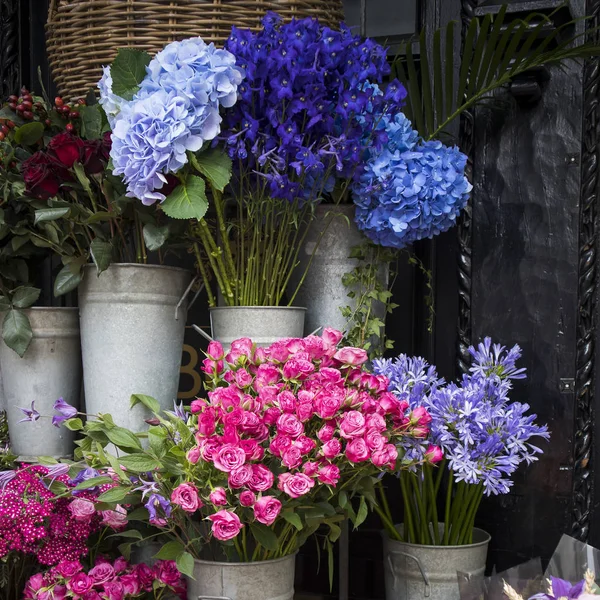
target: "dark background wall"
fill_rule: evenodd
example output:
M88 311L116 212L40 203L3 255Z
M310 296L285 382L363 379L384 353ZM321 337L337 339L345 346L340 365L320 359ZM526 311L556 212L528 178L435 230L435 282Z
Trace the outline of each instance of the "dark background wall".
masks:
M549 556L564 531L600 547L600 495L594 496L595 481L594 462L600 459L600 445L595 444L597 300L598 99L599 65L596 59L583 63L569 62L562 70L554 69L540 86L522 81L500 92L497 109L480 109L464 118L454 131L461 149L470 155L474 189L471 203L457 227L433 241L421 242L415 250L434 274L436 311L433 331L427 331L427 311L423 302L424 282L420 274L401 262L394 294L400 307L387 321L397 352L420 353L435 363L443 376L453 378L468 368L466 347L487 335L506 345L521 344L530 379L515 386L515 399L527 402L552 431L552 439L539 463L518 474L512 494L484 502L479 524L493 534L489 563L501 569L534 556ZM45 56L43 27L48 0L0 0L0 95L7 96L23 83L35 89L39 64L45 85L52 89ZM499 9L494 0L368 0L368 34L392 42L424 27L429 34L452 19L466 26L475 15ZM349 594L355 598L383 597L379 522L373 517L350 538ZM306 594L329 595L326 568L316 578L303 576L316 566L317 553L309 547L300 559L298 587ZM189 397L198 389L197 350L202 340L190 330L187 339L181 397ZM571 0L570 9L572 17L593 16L579 28L598 26L600 0ZM511 12L516 15L532 9L548 11L563 3L552 0L510 1ZM188 321L208 326L204 298L200 298ZM361 1L346 0L347 15L356 25ZM40 275L50 282L50 271Z

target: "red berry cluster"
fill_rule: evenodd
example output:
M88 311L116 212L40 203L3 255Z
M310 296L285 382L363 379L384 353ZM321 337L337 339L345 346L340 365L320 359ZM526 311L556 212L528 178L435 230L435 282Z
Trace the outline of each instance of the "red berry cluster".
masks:
M9 120L4 122L4 123L0 128L0 141L5 139L5 137L9 134L10 130L14 128L16 124L12 121Z
M85 99L79 99L76 103L72 104L67 103L59 96L57 96L54 101L54 110L65 119L73 120L79 118L79 107L86 104ZM69 132L73 132L74 126L70 121L66 126L66 130Z

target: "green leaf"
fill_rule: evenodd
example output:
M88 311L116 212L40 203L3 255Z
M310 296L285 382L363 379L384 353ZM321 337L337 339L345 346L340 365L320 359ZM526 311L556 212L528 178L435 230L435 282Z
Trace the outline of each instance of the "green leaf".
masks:
M58 460L56 458L49 456L37 456L36 459L37 464L45 466L50 466L58 464Z
M14 140L17 144L28 146L30 146L38 142L43 136L45 128L43 123L35 121L27 123L15 129Z
M139 531L133 529L115 533L107 537L120 537L124 538L142 540L144 539L142 535Z
M118 550L121 556L122 556L128 561L130 560L131 554L131 548L132 544L130 543L126 543L118 545Z
M127 484L131 484L130 480L126 473L122 470L120 461L116 457L112 455L107 453L106 458L113 469L117 476L122 482Z
M329 523L330 532L328 537L331 542L334 542L338 540L341 534L341 527L336 524L332 523Z
M130 409L141 403L143 405L149 409L153 413L157 415L160 413L161 409L158 401L151 397L146 395L140 394L132 394L130 401Z
M148 224L143 227L143 235L145 244L149 251L153 251L157 250L163 246L169 236L169 225L161 226L157 226L151 223Z
M260 523L255 522L250 524L251 531L256 541L262 546L269 551L275 552L279 549L278 538L272 529L265 525Z
M199 177L188 175L186 182L177 187L164 201L160 206L165 213L169 216L176 219L200 219L206 214L208 207L208 201L206 196L204 180Z
M15 309L11 309L4 316L2 337L7 346L13 350L22 358L24 355L32 339L33 335L30 323L28 318L22 311Z
M25 123L24 119L18 116L18 114L10 109L8 106L6 106L0 110L0 120L9 120L13 121L17 125Z
M191 162L195 169L206 177L212 187L222 192L230 181L232 172L232 162L229 156L223 152L217 149L212 149L207 151L191 155Z
M82 186L90 199L94 200L95 198L94 192L93 192L91 187L91 183L88 177L82 164L76 161L73 165L73 169L76 175L79 182Z
M145 454L133 454L125 456L119 458L120 464L131 471L140 473L154 470L160 466L157 460Z
M110 503L114 504L118 503L124 499L129 493L129 489L124 487L113 487L100 495L97 501Z
M115 427L110 429L107 429L106 434L109 440L116 446L121 449L126 451L137 450L142 450L142 446L140 441L134 433L122 427Z
M186 552L184 552L176 558L176 565L179 571L184 575L194 580L194 559L192 555Z
M300 517L297 513L289 511L285 511L280 514L287 522L291 524L299 531L301 531L303 526L302 521Z
M99 105L95 104L96 105L87 105L81 106L79 111L81 127L81 136L87 139L99 139L102 135L102 124L103 126L101 109Z
M128 521L148 521L149 517L147 509L144 507L139 507L128 513Z
M111 74L113 82L112 87L113 93L128 100L132 98L134 93L146 75L146 67L150 62L151 58L149 54L143 51L131 48L121 48L113 62L111 68Z
M15 307L20 308L25 308L29 307L35 303L40 296L41 290L37 288L26 286L22 286L15 289L12 298L12 303Z
M81 419L79 418L72 418L65 421L64 421L63 425L68 429L72 431L78 431L83 429L83 423Z
M77 288L83 277L83 273L80 271L74 274L70 269L69 265L65 265L59 272L54 283L54 295L57 296L63 295Z
M95 238L90 245L90 250L92 258L96 266L98 275L107 269L110 265L112 261L113 247L111 243L104 241L99 238Z
M360 501L359 508L354 521L354 529L357 529L365 520L368 515L368 508L364 496L361 496Z
M113 482L112 478L108 476L97 476L81 482L75 487L75 490L83 490Z
M61 218L69 214L71 208L65 207L59 208L52 208L40 209L35 211L34 224L36 225L41 222L48 221L53 221Z
M174 560L183 553L185 552L185 547L179 542L175 541L171 541L163 545L161 549L153 557L160 560Z

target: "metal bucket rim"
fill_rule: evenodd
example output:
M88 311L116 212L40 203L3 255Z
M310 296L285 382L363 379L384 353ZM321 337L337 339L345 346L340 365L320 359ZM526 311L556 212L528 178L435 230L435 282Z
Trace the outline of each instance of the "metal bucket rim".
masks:
M307 311L307 308L303 307L275 306L226 306L222 307L210 307L209 310L210 312L217 311L228 311L245 309L260 310L273 309L291 311Z
M24 312L32 310L37 311L61 311L59 312L68 311L77 311L80 309L77 307L49 307L45 306L41 307L33 306L35 307L29 307L25 309L18 309ZM6 312L5 310L1 312Z
M230 562L212 561L200 559L194 559L195 563L210 565L232 567L245 567L257 565L270 565L288 560L292 558L295 558L298 553L298 550L292 554L281 557L276 559L272 559L263 561L243 562Z
M132 267L144 269L166 270L171 271L180 272L191 273L190 270L181 267L177 267L166 265L143 264L133 263L111 263L107 270L114 267L117 268L128 267L126 268ZM88 263L84 265L84 269L92 268L96 269L96 265L93 263ZM102 274L100 272L100 277Z
M483 529L478 528L474 528L473 531L483 534L484 538L482 541L470 544L456 545L439 545L417 544L392 539L389 535L386 530L381 530L382 536L390 542L416 548L437 549L441 550L460 549L471 549L486 545L488 545L491 540L491 535ZM396 528L404 524L396 524Z

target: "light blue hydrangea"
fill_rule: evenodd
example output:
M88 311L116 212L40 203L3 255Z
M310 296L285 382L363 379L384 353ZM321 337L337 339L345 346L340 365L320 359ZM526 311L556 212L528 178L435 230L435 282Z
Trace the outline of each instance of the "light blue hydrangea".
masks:
M200 37L171 43L155 56L147 67L147 74L133 100L127 101L113 94L110 68L105 68L103 77L99 83L101 98L100 102L108 116L113 131L111 155L115 174L124 176L129 196L141 199L145 205L166 199L160 191L167 180L166 175L177 173L187 162L187 151L195 152L219 135L221 128L220 107L232 107L236 102L238 85L243 81L244 73L235 63L235 57L229 52L204 43Z
M472 187L465 175L466 157L455 147L448 147L437 141L422 142L408 120L401 112L391 116L384 116L379 123L376 133L384 131L387 139L380 145L374 144L362 171L353 185L353 195L356 206L356 223L370 240L385 247L403 248L418 240L432 237L452 227L459 213L466 204Z

